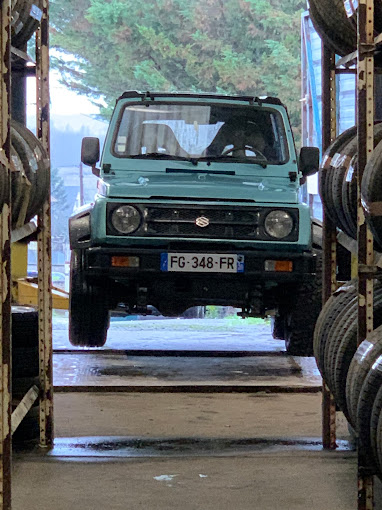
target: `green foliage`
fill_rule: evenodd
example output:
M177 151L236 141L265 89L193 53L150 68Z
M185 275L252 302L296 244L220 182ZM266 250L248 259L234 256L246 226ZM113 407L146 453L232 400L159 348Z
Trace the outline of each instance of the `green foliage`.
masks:
M238 325L242 327L248 326L259 325L269 325L270 321L267 317L266 319L258 318L243 318L237 315L235 309L231 307L226 307L211 305L206 306L206 312L205 319L225 319L227 326L233 327Z
M95 103L103 98L108 107L102 109L102 115L108 115L117 97L125 90L189 90L278 96L288 105L293 124L299 126L300 64L300 15L307 2L296 0L152 0L148 3L131 0L51 0L51 44L67 54L69 58L53 59L53 65L61 71L65 83L71 88L91 98Z

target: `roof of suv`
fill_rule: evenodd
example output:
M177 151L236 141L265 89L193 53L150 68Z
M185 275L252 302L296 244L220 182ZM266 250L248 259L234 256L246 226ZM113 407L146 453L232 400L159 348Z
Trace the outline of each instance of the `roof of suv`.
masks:
M264 103L285 106L278 98L268 96L264 97L231 95L227 95L210 93L172 92L151 92L125 91L116 101L129 98L129 99L134 98L143 100L152 100L166 98L195 98L214 99L234 101L245 101L251 104L256 103L260 105Z

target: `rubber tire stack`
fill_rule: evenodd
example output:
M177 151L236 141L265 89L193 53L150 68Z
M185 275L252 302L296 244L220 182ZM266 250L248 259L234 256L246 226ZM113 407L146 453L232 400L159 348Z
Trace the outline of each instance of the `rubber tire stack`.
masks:
M33 385L40 386L39 379L39 349L38 326L38 313L35 309L28 307L16 306L12 308L12 407L14 409L27 392ZM29 412L20 424L13 435L13 441L15 445L21 445L25 443L37 442L39 439L39 402L37 400Z
M362 450L368 466L382 479L382 372L382 326L372 332L359 346L351 363L347 379L346 391L349 413L349 419L357 433L359 446Z
M331 145L327 150L324 155L319 172L320 194L323 205L327 216L336 228L340 229L353 239L357 239L357 162L358 158L357 149L357 134L356 127L352 127L340 135ZM374 128L374 146L378 148L382 138L382 123L377 123ZM374 174L373 179L379 180Z
M17 224L20 214L26 205L22 219L26 222L30 221L40 210L48 196L49 192L49 160L43 147L37 138L26 128L21 124L11 120L11 145L12 193L12 227L21 226ZM25 199L27 191L30 195L27 204Z
M380 141L374 150L365 168L361 185L361 193L362 199L365 209L366 219L374 238L375 247L378 251L382 251L382 173L382 141Z
M356 50L357 46L357 24L356 13L349 17L344 4L344 0L309 0L310 17L316 30L329 49L340 56L344 56L349 54ZM382 31L382 0L375 0L375 12L374 19L376 36Z
M338 407L345 415L358 438L358 445L362 450L367 463L382 480L382 282L374 281L374 331L357 347L357 315L358 309L357 280L354 279L338 289L329 299L324 306L317 322L314 337L314 351L319 369L333 395Z
M12 3L12 19L11 30L12 46L20 49L24 49L25 45L39 26L39 22L41 19L43 4L43 0L17 0Z
M317 322L314 337L314 352L319 370L334 396L337 405L351 423L350 415L346 393L347 378L350 365L357 350L357 333L358 313L357 280L352 280L337 290L329 299L324 306ZM374 282L374 328L379 327L382 323L382 286L381 282Z

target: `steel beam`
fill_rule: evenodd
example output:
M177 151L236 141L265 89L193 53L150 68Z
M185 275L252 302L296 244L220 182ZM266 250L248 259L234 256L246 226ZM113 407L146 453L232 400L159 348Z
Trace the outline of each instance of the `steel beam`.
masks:
M336 88L335 55L323 45L322 56L322 147L324 152L337 136L336 108ZM337 264L336 257L336 228L329 219L324 212L323 217L323 291L322 300L324 304L336 289L336 268ZM323 382L322 399L322 425L323 445L325 449L334 449L337 447L336 440L336 408L333 396L330 391L325 382Z
M374 148L374 0L360 0L358 10L358 56L357 107L358 141L358 173L357 177L358 199L357 207L358 211L357 227L358 247L358 268L372 266L374 262L373 237L366 223L361 200L361 184L364 170ZM372 273L358 270L358 344L360 344L373 329L373 284ZM373 510L373 473L364 457L364 448L358 447L358 510Z
M51 271L51 204L49 195L38 218L38 278L39 328L40 380L41 387L40 406L40 447L53 447L53 384L52 361L52 294ZM48 0L43 0L43 15L36 39L37 116L37 135L49 156L50 154L50 122L49 99L49 19Z
M2 0L0 7L0 45L1 57L0 61L1 73L0 112L0 172L4 175L2 194L4 201L0 205L1 209L0 220L0 287L2 299L0 309L0 451L0 509L5 510L10 510L11 506L11 449L12 445L11 436L11 289L10 246L10 215L11 199L10 192L11 188L10 173L10 105L11 101L10 40L11 5L9 0Z
M16 408L12 413L11 420L11 430L12 436L16 430L31 408L39 396L39 391L38 387L34 385L29 390L24 396Z
M65 385L58 385L54 387L56 393L241 393L254 394L258 393L273 394L311 394L320 393L322 389L321 385L282 386L278 385L251 385L209 384L186 384L170 385L156 384L151 386L135 385L116 385L110 386L102 385L98 386L92 385L77 385L73 386Z

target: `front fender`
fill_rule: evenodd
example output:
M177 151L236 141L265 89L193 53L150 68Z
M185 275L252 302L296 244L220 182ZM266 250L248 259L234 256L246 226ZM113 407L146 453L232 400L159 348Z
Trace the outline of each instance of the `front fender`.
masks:
M71 250L76 249L83 249L89 247L91 243L91 212L94 208L94 204L88 204L83 206L79 212L69 218L69 236L70 246Z

